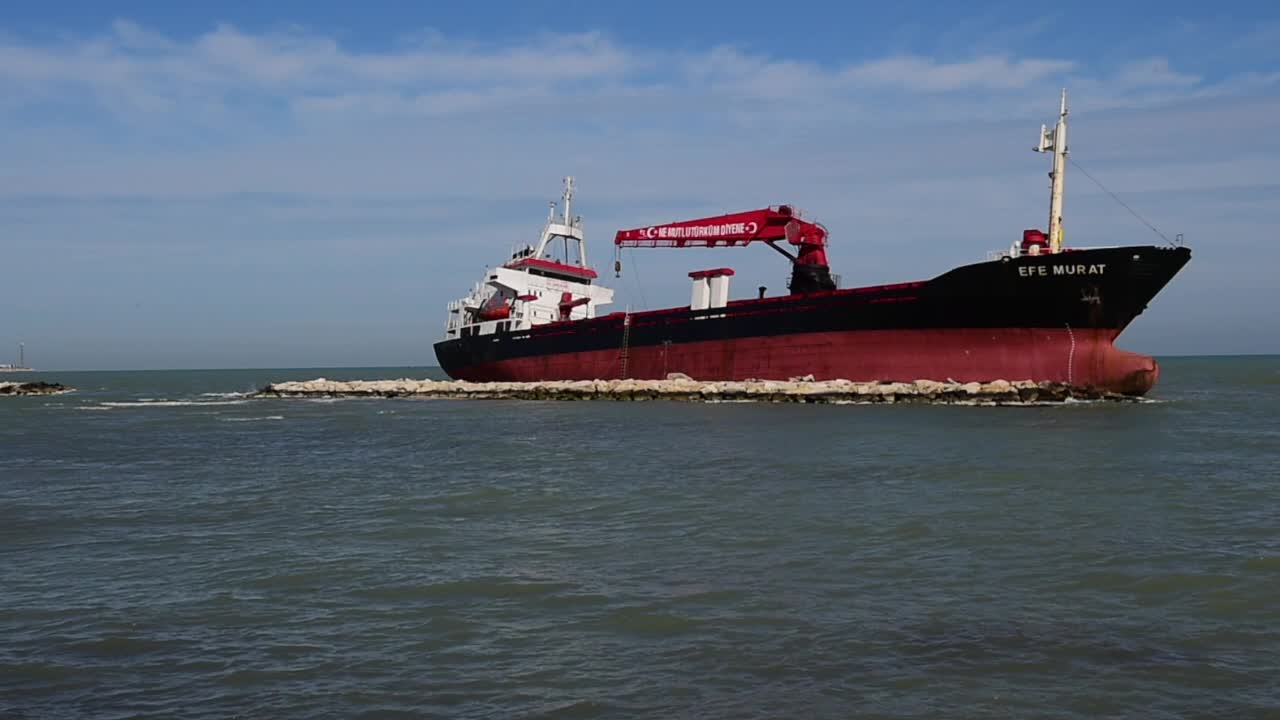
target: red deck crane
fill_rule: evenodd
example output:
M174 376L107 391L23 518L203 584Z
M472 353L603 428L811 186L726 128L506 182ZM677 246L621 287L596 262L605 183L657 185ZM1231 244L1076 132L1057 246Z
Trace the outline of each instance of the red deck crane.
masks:
M744 246L757 242L763 242L788 258L793 264L790 292L797 294L836 289L831 277L826 252L828 233L822 225L804 220L787 204L767 208L619 231L615 235L615 247L651 248L724 247ZM798 249L795 255L776 244L783 239ZM615 270L620 270L620 262L615 261Z

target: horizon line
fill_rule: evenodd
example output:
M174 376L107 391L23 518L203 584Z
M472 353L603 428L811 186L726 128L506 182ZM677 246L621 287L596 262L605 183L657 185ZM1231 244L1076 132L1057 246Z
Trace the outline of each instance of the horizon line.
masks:
M75 369L51 369L33 368L22 372L203 372L228 371L283 370L351 370L404 369L441 370L440 365L316 365L312 366L260 366L238 367L175 367L153 368ZM1157 354L1152 356L1158 359L1231 358L1256 357L1280 357L1280 352L1258 352L1252 353L1199 354Z

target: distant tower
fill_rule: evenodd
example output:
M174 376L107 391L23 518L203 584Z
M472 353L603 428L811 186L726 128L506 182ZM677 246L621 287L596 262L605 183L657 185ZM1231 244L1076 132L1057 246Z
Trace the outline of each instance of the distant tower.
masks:
M19 345L19 356L18 367L25 367L25 344L20 342Z

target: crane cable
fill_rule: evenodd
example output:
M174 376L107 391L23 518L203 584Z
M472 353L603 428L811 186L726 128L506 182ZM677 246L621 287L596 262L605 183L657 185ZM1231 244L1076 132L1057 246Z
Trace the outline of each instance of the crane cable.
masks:
M633 269L634 282L641 301L641 305L644 310L649 310L648 305L639 276L638 269L638 265L635 261L634 254L634 248L628 247L631 265Z
M642 284L639 279L638 266L635 262L634 255L634 247L627 247L631 264L637 268L632 279L641 303L642 309L648 310L647 300L644 295ZM615 245L615 277L621 277L622 261L622 247L619 245Z
M1093 182L1113 199L1132 214L1136 218L1164 240L1168 245L1176 247L1175 243L1169 240L1167 236L1144 218L1099 181L1090 174L1078 163L1068 155L1068 160L1083 174Z

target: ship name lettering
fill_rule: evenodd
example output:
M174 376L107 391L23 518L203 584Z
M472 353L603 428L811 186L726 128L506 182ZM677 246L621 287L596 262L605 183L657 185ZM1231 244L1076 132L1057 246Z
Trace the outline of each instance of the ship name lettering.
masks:
M740 222L736 223L727 223L691 226L667 226L651 228L646 232L646 237L655 237L665 239L692 239L714 237L725 235L734 235L753 234L757 228L755 223Z
M1104 274L1106 264L1093 264L1089 265L1080 264L1076 265L1054 265L1054 275L1099 275Z
M1098 264L1053 265L1051 273L1055 276L1100 275L1105 274L1106 263L1096 263ZM1020 277L1046 277L1050 275L1049 265L1032 265L1030 266L1019 266L1018 271Z

